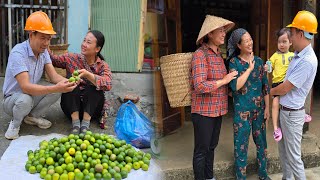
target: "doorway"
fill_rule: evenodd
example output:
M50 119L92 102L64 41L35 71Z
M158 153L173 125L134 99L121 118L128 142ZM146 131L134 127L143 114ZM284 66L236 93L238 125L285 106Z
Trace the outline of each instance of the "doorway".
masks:
M196 43L195 43L206 15L215 15L232 21L236 24L233 30L240 27L246 29L251 35L254 41L254 54L265 60L267 57L267 52L268 16L268 1L266 0L257 1L253 0L219 0L215 1L207 0L181 0L181 22L182 44L182 52L194 52L197 48ZM223 58L225 59L227 55L226 50L227 41L231 33L231 31L226 34L225 43L220 48ZM186 107L185 109L186 121L191 119L190 115L191 107ZM232 112L232 98L229 98L229 112Z
M249 30L249 13L243 13L243 9L250 9L249 0L243 0L239 1L233 0L225 0L211 1L205 0L201 1L197 0L181 0L181 4L182 36L183 41L182 46L183 52L191 52L196 51L197 47L195 43L197 38L203 22L205 18L208 14L217 16L225 18L232 21L236 23L236 27L242 27ZM226 47L224 45L222 48Z

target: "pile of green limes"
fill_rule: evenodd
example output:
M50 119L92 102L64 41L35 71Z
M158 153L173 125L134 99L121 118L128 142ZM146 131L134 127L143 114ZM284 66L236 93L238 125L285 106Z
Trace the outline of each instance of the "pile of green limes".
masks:
M32 174L40 173L40 178L47 180L85 180L100 179L109 180L113 178L117 180L126 178L132 169L136 170L141 169L145 171L148 171L151 158L151 154L137 150L123 140L119 140L112 136L104 134L94 133L88 131L84 134L75 135L73 134L58 139L54 138L48 141L44 140L39 143L39 149L34 151L30 150L27 152L28 158L25 165L25 170Z

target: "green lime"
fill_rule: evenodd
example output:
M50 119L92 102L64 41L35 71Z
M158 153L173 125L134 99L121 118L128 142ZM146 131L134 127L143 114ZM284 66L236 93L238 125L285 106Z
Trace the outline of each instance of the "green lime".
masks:
M29 171L30 174L35 174L37 171L35 166L30 166L28 171Z
M33 165L31 163L27 163L25 166L26 171L29 171L29 168Z
M143 164L141 168L142 168L143 171L148 171L149 166L147 164Z
M120 173L116 173L114 176L114 179L117 180L121 180L122 178Z
M83 160L82 155L76 155L75 157L75 161L79 163L80 162Z
M117 161L120 162L121 162L125 159L124 158L120 153L117 157Z
M133 164L133 168L136 170L140 169L141 166L139 162L134 162Z
M113 169L110 169L109 172L110 173L113 178L114 176L116 173L117 172Z
M75 168L74 169L74 164L70 163L66 165L66 168L67 172L73 172Z
M104 166L100 164L96 164L95 167L95 172L101 173L104 167L102 167Z
M79 74L78 70L76 70L73 72L73 76L78 76Z
M151 154L149 153L147 153L143 156L149 159L150 161L151 157Z
M120 173L122 178L124 179L127 178L128 174L128 172L126 171L121 171Z
M102 178L102 174L98 172L95 174L95 178L97 179L101 179Z
M75 82L75 78L74 77L70 77L68 81L72 83L73 82Z
M39 174L40 173L43 167L41 164L39 164L36 166L36 170Z
M61 174L60 178L58 179L61 180L68 180L69 178L68 179L68 174Z
M61 166L56 166L54 170L56 170L54 171L60 175L62 174L64 170L63 169Z
M44 179L47 180L52 180L52 178L51 174L46 174Z
M54 161L52 157L48 157L46 160L46 164L49 165L53 165L54 163Z
M32 153L34 152L32 150L28 150L27 153L28 156Z
M135 151L131 149L127 151L129 152L126 154L132 158L134 157L134 155Z
M103 174L103 179L106 180L111 180L112 179L112 175L109 173L105 173L107 174Z
M83 162L79 162L78 165L78 167L82 172L85 168L85 163Z
M40 178L43 179L44 179L47 174L47 171L44 170L40 172Z

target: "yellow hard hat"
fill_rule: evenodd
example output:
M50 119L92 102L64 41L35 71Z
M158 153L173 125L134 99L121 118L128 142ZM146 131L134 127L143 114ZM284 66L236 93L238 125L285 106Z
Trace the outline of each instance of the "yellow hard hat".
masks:
M33 13L27 18L25 28L24 30L29 31L36 31L41 33L53 35L57 33L53 30L53 29L51 21L47 15L47 14L41 11L37 11Z
M318 24L317 19L314 14L308 11L304 10L303 11L299 11L296 15L291 24L290 24L286 27L292 27L311 33L316 34L317 32L317 28Z

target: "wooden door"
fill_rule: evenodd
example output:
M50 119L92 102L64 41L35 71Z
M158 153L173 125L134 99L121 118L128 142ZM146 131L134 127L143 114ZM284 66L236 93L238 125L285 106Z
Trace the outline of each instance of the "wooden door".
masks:
M155 63L156 67L160 67L159 59L162 56L179 52L181 52L182 47L181 42L181 31L180 8L180 0L165 0L164 3L164 12L159 14L158 14L156 27L158 27L158 39L153 41L153 48ZM175 130L181 126L184 119L184 108L171 108L168 99L166 92L161 74L160 69L155 71L154 87L156 111L158 130L161 134L165 135Z
M252 32L251 35L253 39L254 43L254 54L260 57L265 60L266 60L267 56L267 38L268 32L267 34L268 28L268 0L262 0L260 1L252 1L251 14L250 18L251 16L250 22L251 20L251 26L249 32Z
M269 0L268 5L268 26L269 24L268 31L268 42L267 46L268 46L267 58L270 58L273 54L273 53L277 51L277 41L276 32L280 29L284 27L283 24L283 1L275 0Z

